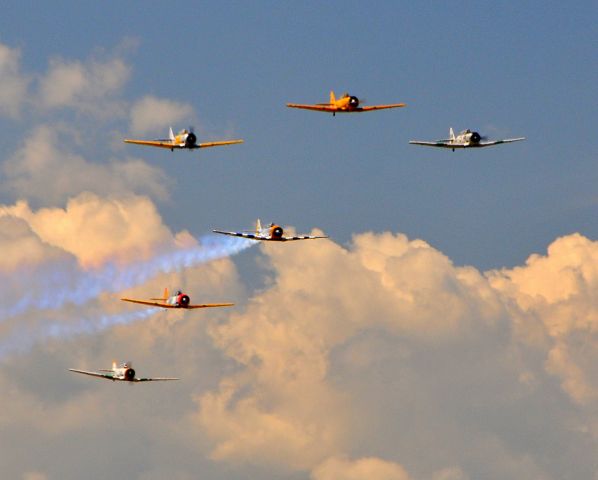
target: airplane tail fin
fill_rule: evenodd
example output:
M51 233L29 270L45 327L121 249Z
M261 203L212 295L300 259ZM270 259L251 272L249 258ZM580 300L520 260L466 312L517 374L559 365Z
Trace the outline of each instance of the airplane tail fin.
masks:
M259 218L258 218L256 222L256 234L260 234L262 230L261 222Z
M452 126L449 130L449 137L451 141L455 140L455 137L454 132Z
M334 91L331 90L330 93L330 104L333 105L336 103L336 100L335 96Z
M117 366L117 362L115 361L113 361L112 364L112 369L113 371L116 370Z
M169 139L174 141L175 140L175 136L173 132L172 127L170 127L169 132Z

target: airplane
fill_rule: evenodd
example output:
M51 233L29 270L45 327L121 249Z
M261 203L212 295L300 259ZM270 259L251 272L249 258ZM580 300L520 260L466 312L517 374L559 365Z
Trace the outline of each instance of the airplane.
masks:
M114 361L111 369L101 369L97 372L93 372L76 369L69 369L69 371L110 380L115 381L123 381L135 383L139 382L158 381L168 381L179 380L179 378L164 377L148 378L139 378L135 377L135 371L132 367L132 363L128 362L122 363L119 367Z
M403 103L383 105L366 106L360 107L359 105L365 101L357 97L344 93L342 97L337 100L335 96L334 91L330 91L330 102L312 105L289 103L287 103L287 107L319 111L332 113L334 117L337 112L342 113L362 112L403 107L407 105Z
M170 149L172 152L175 149L195 149L243 143L242 139L211 142L197 143L197 137L191 128L182 130L175 136L173 132L172 127L170 127L168 139L146 140L124 139L125 144L126 143L149 146Z
M218 230L214 230L212 232L227 235L241 237L253 240L262 241L290 241L312 239L330 238L327 236L295 236L291 237L287 236L283 236L284 232L283 228L275 223L271 223L268 227L262 228L261 222L258 218L256 222L255 233L245 232L231 232Z
M233 303L202 304L194 305L190 303L190 297L186 294L179 290L174 296L169 296L167 287L162 298L151 298L147 301L127 298L121 298L122 301L164 308L171 308L192 309L216 307L224 307L233 306Z
M464 130L455 136L452 127L449 130L449 138L435 141L423 141L413 140L409 141L410 144L446 148L450 148L454 152L456 148L479 148L525 140L525 137L514 138L491 141L486 142L486 137L482 136L477 132L468 129Z

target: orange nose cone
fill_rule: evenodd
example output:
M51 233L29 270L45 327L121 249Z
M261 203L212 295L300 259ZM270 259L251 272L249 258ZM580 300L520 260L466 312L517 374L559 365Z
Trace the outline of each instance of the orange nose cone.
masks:
M283 228L277 225L273 225L270 231L271 238L281 238L283 235Z

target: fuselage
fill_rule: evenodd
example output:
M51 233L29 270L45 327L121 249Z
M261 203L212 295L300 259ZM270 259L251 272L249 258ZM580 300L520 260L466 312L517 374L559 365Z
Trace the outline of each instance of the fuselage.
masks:
M358 98L356 96L352 96L346 93L342 97L336 100L333 105L335 107L340 111L352 111L358 109L360 103Z
M174 138L173 143L179 147L188 148L198 148L197 142L197 138L195 134L183 128Z
M113 366L112 370L113 374L113 380L134 381L135 379L135 371L130 363L124 363L117 367Z
M190 297L184 293L179 291L174 295L167 298L165 302L170 305L181 308L187 308L190 303Z
M458 147L473 147L478 146L482 138L481 135L477 132L468 129L461 132L452 139L451 138L449 144L454 145Z
M274 240L278 240L282 239L284 233L284 229L278 225L274 224L271 224L268 230L268 233L270 237Z

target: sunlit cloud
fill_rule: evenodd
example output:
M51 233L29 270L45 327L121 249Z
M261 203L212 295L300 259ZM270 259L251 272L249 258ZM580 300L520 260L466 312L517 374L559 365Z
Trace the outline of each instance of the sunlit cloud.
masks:
M481 427L474 418L462 421L481 431L472 443L452 422L451 415L460 416L463 409L475 409L480 420L509 412L516 391L518 408L531 415L537 407L539 391L550 390L555 377L561 379L561 396L586 406L581 422L596 438L596 363L587 360L598 356L598 342L577 342L576 334L593 335L598 325L596 258L598 243L576 234L557 239L548 249L548 255L533 255L525 265L511 270L481 272L471 267L455 266L445 255L420 240L408 240L403 234L357 234L348 250L330 241L282 249L268 245L262 249L271 272L271 285L252 299L245 312L233 312L229 321L209 328L216 345L240 366L236 374L224 376L216 388L196 397L198 410L193 421L212 440L211 458L222 462L265 465L279 469L311 470L313 478L351 478L362 469L378 468L391 478L409 478L401 452L409 452L409 435L417 436L420 448L428 447L427 463L409 457L409 465L437 465L428 478L468 479L461 452L450 447L442 456L431 452L452 442L451 437L492 469L496 478L520 475L541 478L546 464L533 448L525 453L510 450L510 434L499 434L499 422ZM396 461L342 459L343 455L367 444L382 451L392 438L405 438L397 448ZM406 410L422 408L422 416L407 415ZM565 413L570 407L566 400L555 409ZM570 331L563 336L562 325Z
M163 200L168 198L171 181L160 168L154 167L141 160L133 158L100 162L92 160L75 151L86 149L73 143L73 133L58 127L41 124L30 131L22 146L1 165L3 176L2 185L5 191L12 193L16 198L25 198L45 204L61 204L71 197L85 191L105 195L131 192L150 195L155 198Z
M186 128L188 124L194 117L194 113L193 108L186 104L170 100L158 98L151 96L146 96L137 101L131 108L130 117L131 124L130 128L133 133L142 134L161 132L162 137L165 137L169 127L178 129L177 125L183 123Z
M118 198L102 198L92 194L83 194L70 200L65 208L45 208L34 211L24 202L0 207L0 244L6 252L17 252L16 258L8 257L0 263L0 279L6 287L1 294L0 323L26 314L31 310L42 312L57 311L70 306L82 306L104 294L112 294L144 284L157 276L177 272L236 254L250 247L253 243L245 239L208 235L195 239L186 230L173 235L164 224L153 203L146 197L129 196ZM4 325L5 333L0 349L5 351L28 348L27 338L32 341L59 336L67 338L78 333L100 330L140 319L139 314L126 313L94 314L94 318L77 318L76 322L51 321L51 317L34 331L24 324L12 321L9 326Z

